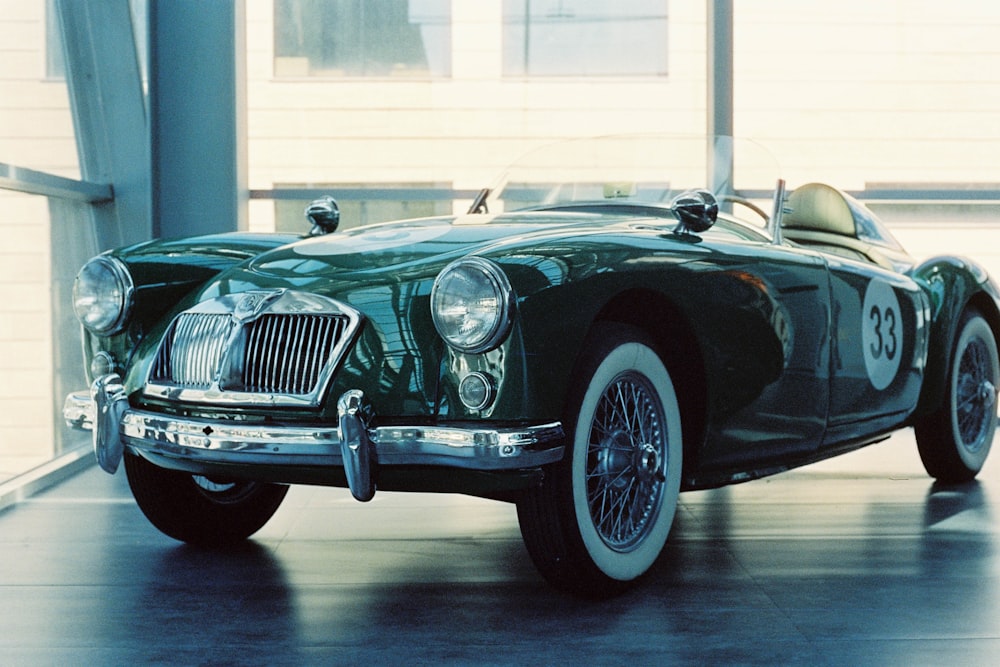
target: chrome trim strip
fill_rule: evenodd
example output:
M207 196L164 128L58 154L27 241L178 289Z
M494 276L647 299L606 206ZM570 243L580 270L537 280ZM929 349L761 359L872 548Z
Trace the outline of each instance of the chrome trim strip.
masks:
M772 201L772 211L771 216L768 222L768 229L771 233L773 245L780 245L783 243L782 232L782 219L785 211L786 193L786 183L784 179L777 179L776 186Z

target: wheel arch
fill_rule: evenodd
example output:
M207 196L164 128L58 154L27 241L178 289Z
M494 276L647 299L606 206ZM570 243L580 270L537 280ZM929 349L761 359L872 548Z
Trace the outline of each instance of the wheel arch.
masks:
M995 297L991 297L986 291L981 291L972 295L968 305L975 307L983 315L990 327L996 337L1000 340L1000 307Z
M650 336L674 381L682 421L685 469L697 461L697 451L705 436L707 424L707 390L705 365L703 355L690 321L679 307L663 294L651 290L633 289L616 295L598 313L591 328L600 323L615 323L633 326Z
M953 352L953 344L963 311L973 307L983 316L996 338L1000 341L1000 288L981 266L969 260L950 257L937 257L923 263L912 271L914 278L925 287L931 298L931 314L927 361L922 391L914 417L918 418L935 411L944 399L948 372Z

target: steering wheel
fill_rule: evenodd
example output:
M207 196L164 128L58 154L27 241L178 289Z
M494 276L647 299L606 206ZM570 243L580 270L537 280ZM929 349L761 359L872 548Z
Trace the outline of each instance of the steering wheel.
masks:
M739 204L748 208L762 218L765 224L769 223L770 219L769 214L757 205L745 198L734 195L720 195L718 197L719 201L729 203Z

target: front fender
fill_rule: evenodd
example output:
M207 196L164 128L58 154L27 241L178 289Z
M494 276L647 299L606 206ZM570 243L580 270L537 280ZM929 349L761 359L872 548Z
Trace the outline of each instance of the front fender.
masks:
M988 321L996 336L1000 337L1000 289L983 267L968 259L945 256L929 259L913 269L911 275L930 297L931 307L931 326L925 377L914 418L919 418L936 410L944 399L954 342L962 314L968 306L977 307Z

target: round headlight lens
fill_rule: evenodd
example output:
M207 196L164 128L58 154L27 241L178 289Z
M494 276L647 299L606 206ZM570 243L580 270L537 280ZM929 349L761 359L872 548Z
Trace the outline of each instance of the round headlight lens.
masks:
M131 304L134 287L132 279L126 267L121 261L111 257L101 256L90 260L79 272L73 285L73 302L76 316L87 329L99 335L111 335L119 332L125 323Z
M462 352L479 353L493 349L501 343L509 331L512 296L512 291L508 280L501 268L491 261L480 257L466 257L450 264L440 273L435 281L431 297L432 316L437 331L450 346Z

